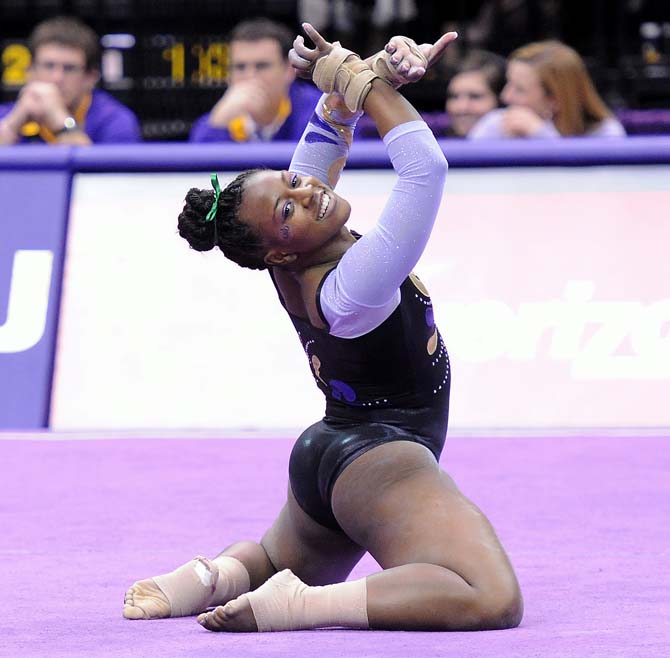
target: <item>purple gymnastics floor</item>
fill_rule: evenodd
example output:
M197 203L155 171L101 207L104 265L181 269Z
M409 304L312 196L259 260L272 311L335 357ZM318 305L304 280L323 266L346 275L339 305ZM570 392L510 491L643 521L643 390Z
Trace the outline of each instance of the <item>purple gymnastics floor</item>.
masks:
M197 554L214 555L227 544L242 538L258 539L283 503L290 440L278 439L153 439L65 440L46 434L43 440L3 435L0 441L0 657L150 656L307 657L362 657L452 656L456 658L667 658L670 654L670 435L643 437L449 438L442 463L492 520L515 565L524 592L526 611L522 625L515 630L471 633L433 633L330 630L286 633L232 635L208 633L191 618L132 623L120 617L124 591L133 580L169 570ZM378 568L367 555L352 575L358 578Z

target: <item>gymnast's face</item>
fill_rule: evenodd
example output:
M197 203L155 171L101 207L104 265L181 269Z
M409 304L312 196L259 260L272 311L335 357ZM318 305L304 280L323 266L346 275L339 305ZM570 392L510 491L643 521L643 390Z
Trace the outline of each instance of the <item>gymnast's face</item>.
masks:
M312 252L321 247L340 234L351 213L351 205L318 179L286 171L269 171L261 171L249 178L244 188L240 210L240 217L259 233L268 249L267 263L279 265L284 264L282 256Z
M507 81L501 95L503 102L510 106L523 106L533 111L540 117L547 119L553 116L555 108L555 103L552 97L546 92L539 75L533 66L526 62L511 60L507 68Z

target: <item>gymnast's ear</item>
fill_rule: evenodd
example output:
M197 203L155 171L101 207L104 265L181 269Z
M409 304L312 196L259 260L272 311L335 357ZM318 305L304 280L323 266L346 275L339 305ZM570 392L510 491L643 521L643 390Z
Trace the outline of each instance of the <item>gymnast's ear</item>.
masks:
M270 249L264 257L264 261L267 265L274 266L286 266L294 263L297 258L297 253L288 253L275 249Z

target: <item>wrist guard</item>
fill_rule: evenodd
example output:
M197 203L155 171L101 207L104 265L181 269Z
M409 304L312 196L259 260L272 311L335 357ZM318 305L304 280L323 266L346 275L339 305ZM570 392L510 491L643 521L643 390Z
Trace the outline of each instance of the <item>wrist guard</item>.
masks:
M328 55L318 59L314 67L312 78L314 82L322 92L329 93L334 91L343 96L346 107L353 112L361 111L364 101L372 86L373 80L379 77L360 57L351 51L336 45Z

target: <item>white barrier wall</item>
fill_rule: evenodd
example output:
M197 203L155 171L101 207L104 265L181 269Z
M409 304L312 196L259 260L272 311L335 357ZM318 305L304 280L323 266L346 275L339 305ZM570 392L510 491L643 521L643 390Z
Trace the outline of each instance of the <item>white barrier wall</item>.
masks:
M453 361L451 424L455 429L653 426L670 426L670 167L630 167L452 170L431 242L416 270L434 297L435 314ZM304 427L320 417L324 406L294 330L279 304L267 273L240 269L217 252L195 253L176 233L176 217L188 187L209 185L207 173L189 174L80 174L75 178L51 414L52 429L117 428L196 428L282 430ZM353 202L352 227L364 233L379 215L396 176L390 171L347 171L337 190ZM233 175L219 176L223 185Z

